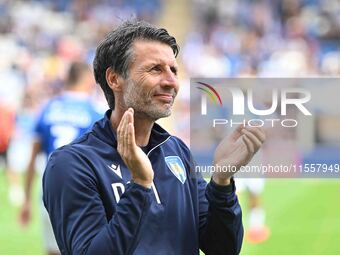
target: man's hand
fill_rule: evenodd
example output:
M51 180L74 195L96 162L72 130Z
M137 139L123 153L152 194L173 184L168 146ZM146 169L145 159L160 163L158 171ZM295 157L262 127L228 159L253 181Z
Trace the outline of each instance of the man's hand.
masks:
M19 217L19 221L22 227L26 227L29 223L31 219L31 203L29 201L25 201L20 211Z
M214 159L214 166L226 166L231 168L235 168L239 170L241 166L248 164L254 155L259 149L265 140L265 134L263 130L259 127L253 127L240 125L228 136L223 139L216 149ZM215 172L213 175L213 179L217 184L224 185L228 185L230 182L230 177L234 174L231 170L230 172Z
M117 129L117 140L118 144L117 149L124 162L132 174L132 178L134 182L148 188L151 188L154 176L154 172L150 161L146 154L142 150L136 143L135 139L134 120L134 112L132 108L129 108L124 114Z

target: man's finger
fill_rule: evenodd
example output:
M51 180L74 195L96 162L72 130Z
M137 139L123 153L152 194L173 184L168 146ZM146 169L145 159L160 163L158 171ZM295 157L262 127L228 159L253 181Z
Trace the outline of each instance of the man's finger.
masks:
M125 151L126 146L125 145L125 132L126 126L125 128L126 124L126 111L123 115L119 126L120 126L120 131L118 136L120 145L120 148L122 155L120 156L124 156L126 152Z
M252 127L248 126L244 128L246 129L245 130L249 131L250 132L256 136L261 142L262 143L264 143L266 138L265 132L264 132L263 128L259 127Z
M254 134L246 129L244 129L243 128L242 133L246 135L255 146L256 150L261 147L262 143Z
M131 112L131 118L129 119L134 126L134 112L133 108L132 108L127 109Z
M125 132L124 134L125 146L125 151L126 155L128 155L132 153L133 149L132 141L131 137L130 122L131 124L132 114L129 108L126 112Z
M121 132L124 121L125 116L126 112L124 112L124 113L117 128L117 133L120 132Z
M254 151L254 146L250 140L246 135L243 135L242 137L244 142L247 147L248 152L252 154L254 154L255 150Z
M134 152L135 141L134 138L134 127L132 123L129 123L128 126L128 138L127 142L128 146L127 146L129 150L129 154L135 153Z
M130 109L126 110L122 117L121 121L117 129L118 148L121 153L121 156L124 157L130 154L134 148L135 144L135 139L133 123L134 123L133 112L133 108L128 108ZM132 125L132 132L130 125Z
M134 122L134 112L132 108L129 108L130 114L129 113L128 123L129 127L128 128L131 141L131 145L134 146L136 145L135 139Z
M124 155L126 156L130 153L130 149L128 143L128 125L129 113L127 110L125 113L125 117L123 125L123 138L124 142L123 145L124 147L123 146Z
M241 132L244 128L243 124L241 124L231 133L230 138L234 141L236 141L238 138L242 136L242 132Z

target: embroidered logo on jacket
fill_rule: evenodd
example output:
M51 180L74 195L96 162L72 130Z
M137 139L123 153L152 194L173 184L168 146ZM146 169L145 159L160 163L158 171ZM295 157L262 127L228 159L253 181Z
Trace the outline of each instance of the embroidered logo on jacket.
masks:
M167 165L171 171L183 185L186 180L187 176L186 175L186 171L183 163L181 159L177 156L168 156L164 158Z
M109 166L109 165L107 166L117 175L121 178L122 178L122 174L121 172L120 165L111 164L113 165Z

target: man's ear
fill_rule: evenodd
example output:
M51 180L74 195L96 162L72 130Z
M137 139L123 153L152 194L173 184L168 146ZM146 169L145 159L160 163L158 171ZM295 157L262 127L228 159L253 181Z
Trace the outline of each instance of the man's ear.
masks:
M113 71L111 67L108 67L106 70L106 80L108 85L112 90L117 92L122 90L122 78L117 73Z

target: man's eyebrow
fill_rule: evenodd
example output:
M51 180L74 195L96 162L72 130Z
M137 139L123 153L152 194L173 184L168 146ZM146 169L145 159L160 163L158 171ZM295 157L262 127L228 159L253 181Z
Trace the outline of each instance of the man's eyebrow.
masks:
M152 66L159 65L162 63L158 61L151 61L153 62L149 62L144 65L147 67L151 67Z
M160 65L162 66L163 65L167 65L169 64L162 62L164 61L160 61L154 60L156 61L149 62L144 65L144 67L148 68L149 67ZM178 69L178 65L175 63L168 65L172 68L174 68Z

